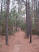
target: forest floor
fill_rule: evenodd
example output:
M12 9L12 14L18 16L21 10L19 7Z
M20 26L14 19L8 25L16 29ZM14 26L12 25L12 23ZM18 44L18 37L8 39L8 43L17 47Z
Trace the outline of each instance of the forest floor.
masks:
M10 35L8 40L9 42L8 41L8 46L6 46L5 41L5 37L4 36L0 38L0 52L39 52L39 36L35 35L32 35L32 43L30 45L29 39L25 38L27 39L23 38L25 37L25 33L22 31L18 31L20 32L16 32L14 35Z

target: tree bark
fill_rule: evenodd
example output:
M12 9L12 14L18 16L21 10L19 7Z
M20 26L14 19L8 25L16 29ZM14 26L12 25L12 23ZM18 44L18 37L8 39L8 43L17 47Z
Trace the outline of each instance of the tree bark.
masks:
M30 7L29 0L27 3L27 0L26 1L26 18L27 30L26 28L27 33L27 37L28 39L30 34L30 43L31 41L31 37L32 39L31 35L32 29L32 23L30 11Z
M2 20L1 22L2 18L2 0L1 2L1 7L0 18L0 36L2 32Z
M8 45L8 23L9 11L9 6L10 0L6 0L6 45Z

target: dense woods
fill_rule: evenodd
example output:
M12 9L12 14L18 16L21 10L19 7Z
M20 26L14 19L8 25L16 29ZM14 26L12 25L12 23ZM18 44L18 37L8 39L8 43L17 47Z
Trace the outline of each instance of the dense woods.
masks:
M20 29L27 33L27 36L28 38L30 34L30 39L31 39L31 35L32 33L37 34L39 34L39 1L37 0L28 1L30 0L26 1L28 0L24 1L26 0L0 0L0 35L6 35L6 44L8 44L8 35L13 34L18 31L19 28L22 28ZM31 41L32 40L30 40L30 41Z

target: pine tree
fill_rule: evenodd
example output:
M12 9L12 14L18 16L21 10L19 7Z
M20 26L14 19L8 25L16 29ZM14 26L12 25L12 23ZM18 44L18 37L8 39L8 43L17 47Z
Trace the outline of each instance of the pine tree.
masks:
M6 0L6 45L8 45L8 22L9 12L9 8L10 0Z

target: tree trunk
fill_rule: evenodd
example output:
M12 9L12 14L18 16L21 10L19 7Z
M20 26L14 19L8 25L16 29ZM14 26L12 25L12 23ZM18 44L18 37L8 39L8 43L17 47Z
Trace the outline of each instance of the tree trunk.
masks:
M10 0L6 0L6 45L8 45L8 23L9 11L9 6Z
M29 0L27 3L27 0L26 1L26 18L27 30L27 37L28 39L30 34L30 43L31 41L31 34L32 28L31 30L32 26L31 17L30 11L30 7Z
M2 18L2 0L1 3L1 7L0 18L0 35L2 32L2 20L1 22Z

